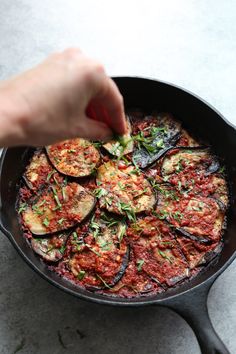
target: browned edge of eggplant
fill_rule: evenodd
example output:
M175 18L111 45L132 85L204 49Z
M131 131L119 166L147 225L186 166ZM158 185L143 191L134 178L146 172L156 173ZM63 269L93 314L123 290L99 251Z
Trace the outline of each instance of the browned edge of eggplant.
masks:
M112 283L107 284L107 286L104 286L106 285L100 287L96 286L91 286L85 285L86 289L90 291L96 291L108 289L114 287L123 276L128 265L129 261L130 251L130 247L128 243L127 245L127 250L124 256L123 257L121 266L118 272L115 276L112 282Z

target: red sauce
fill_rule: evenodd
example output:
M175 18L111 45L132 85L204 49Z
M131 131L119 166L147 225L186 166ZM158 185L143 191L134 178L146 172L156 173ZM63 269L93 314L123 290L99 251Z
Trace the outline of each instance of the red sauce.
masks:
M94 173L88 177L78 179L69 176L69 181L65 182L65 176L57 172L50 174L54 170L50 163L41 165L36 168L38 176L36 181L32 183L32 189L23 186L19 192L20 207L35 197L40 199L41 194L48 186L53 184L56 189L59 202L64 206L56 211L54 219L50 220L47 231L54 230L59 220L64 219L62 228L67 229L69 224L75 222L75 226L68 234L68 238L62 259L55 263L45 261L50 269L65 278L83 288L111 296L130 297L152 295L163 291L197 275L202 268L205 256L209 257L221 245L222 231L222 225L217 226L216 219L224 217L224 211L220 210L218 200L224 201L227 207L227 189L223 176L217 173L206 175L204 167L211 161L203 160L197 168L183 161L181 169L166 178L162 176L162 165L165 157L173 155L180 150L176 148L169 151L159 160L144 171L140 171L134 178L126 172L130 162L132 165L132 153L117 162L119 178L109 175L99 184ZM93 212L93 217L79 224L81 217L78 213L72 213L73 201L77 183L81 184L86 191L93 194L102 187L112 192L116 190L118 183L122 184L126 194L133 202L134 206L138 205L140 192L147 197L155 194L157 199L157 206L136 215L135 219L129 218L127 212L117 215L105 213L112 221L126 223L126 231L119 240L117 231L106 239L100 239L106 246L99 244L96 234L96 219L100 220L104 214L105 207L98 202ZM51 156L56 158L64 148L72 150L66 162L73 165L74 152L83 154L86 163L97 164L98 160L93 148L90 144L85 148L67 141L51 147ZM142 117L142 113L138 112L132 123L132 134L137 136L141 131L144 138L150 136L151 128L159 126L156 117ZM180 147L198 143L184 132L177 143ZM55 235L51 236L51 246L58 249L63 248L64 241ZM52 194L43 194L43 199L53 209L58 205ZM101 148L100 165L111 161L112 157ZM24 235L29 241L33 236L21 217L22 228ZM195 237L195 239L188 238L177 232L176 228L184 230ZM65 203L61 186L65 186L68 202ZM111 202L113 206L118 208L115 197ZM202 242L203 238L207 238L207 242ZM151 182L146 187L147 179Z

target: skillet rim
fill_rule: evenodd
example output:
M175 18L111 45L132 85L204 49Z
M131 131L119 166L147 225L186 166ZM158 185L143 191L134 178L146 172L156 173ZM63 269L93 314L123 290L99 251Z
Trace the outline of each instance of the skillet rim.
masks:
M173 294L169 291L159 294L154 295L160 298L156 299L150 296L133 298L122 298L109 296L93 293L78 287L74 290L60 283L60 279L64 279L58 276L58 281L54 280L47 272L40 269L27 256L17 243L14 237L9 230L8 230L3 226L1 218L2 200L1 189L0 192L0 229L7 237L17 251L27 264L37 273L51 284L63 291L78 298L99 304L117 306L135 307L151 305L163 305L167 302L194 291L207 284L211 285L214 281L233 261L236 257L236 249L232 254L224 263L220 268L208 276L198 284L192 285L191 283L195 278L184 283L172 289L180 292ZM172 83L147 77L139 76L116 76L111 78L116 82L116 81L128 79L135 80L151 81L155 84L162 84L179 90L186 94L192 96L212 110L227 125L236 132L236 126L225 118L216 108L197 95L186 89ZM1 178L4 161L7 151L12 148L4 148L0 157L0 185L1 183ZM72 285L71 284L68 280L68 285ZM214 265L210 267L214 269Z

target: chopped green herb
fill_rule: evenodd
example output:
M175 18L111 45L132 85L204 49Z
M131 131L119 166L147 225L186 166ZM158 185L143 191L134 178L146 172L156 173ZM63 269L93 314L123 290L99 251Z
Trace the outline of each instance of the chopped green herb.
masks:
M34 205L33 207L32 205L32 210L34 210L35 211L37 215L43 215L44 214L44 210L39 210L38 208L39 206L38 205Z
M51 251L55 249L55 246L53 246L49 248L45 253L45 254L49 254Z
M88 244L86 243L85 242L85 246L89 248L93 253L100 257L101 257L101 254L92 248L93 247Z
M226 166L222 166L219 170L219 173L224 173L226 168L224 167Z
M47 176L46 181L49 182L50 180L50 179L55 172L56 174L56 171L54 170L50 172L49 172Z
M84 277L86 273L85 271L80 270L77 276L78 280L83 280Z
M114 243L110 241L111 242L109 242L105 240L99 239L98 243L100 247L101 247L103 251L109 251L111 249L111 245Z
M119 243L121 243L125 234L126 230L126 226L124 223L122 226L121 224L119 235L118 233L118 237Z
M136 217L134 209L129 204L118 201L117 204L117 206L119 210L121 213L124 212L130 221L136 222Z
M76 240L78 237L77 233L74 231L72 234L74 240Z
M172 215L175 220L179 221L183 218L183 214L178 211L177 211L172 214Z
M64 246L63 244L59 250L60 253L63 254L64 254L64 252L66 248L65 244Z
M107 195L109 193L103 188L98 188L94 190L94 194L96 198L97 197L98 199L102 197Z
M62 207L62 206L58 197L56 190L53 186L51 186L53 193L54 198L57 205L56 209L55 207L54 210L61 209Z
M137 268L138 272L141 272L142 271L142 267L145 261L143 259L139 259L138 261L137 259Z
M105 287L110 289L111 288L107 283L100 275L96 274L96 275L98 278L99 279L100 279L102 283L103 283Z
M102 147L102 142L98 141L97 142L93 142L93 144L95 148L99 148Z
M158 250L158 252L163 258L168 260L171 264L173 263L172 259L163 252L164 251Z
M90 227L92 230L93 237L96 239L100 231L100 225L98 223L94 222L94 217L93 217L90 224Z
M62 186L61 190L63 199L65 202L66 198L65 187Z
M118 185L122 191L126 189L126 188L119 180Z
M26 210L27 206L27 203L21 203L18 210L18 213L21 213Z
M163 139L160 139L156 144L157 147L160 148L164 148L165 147Z
M63 218L62 218L58 220L58 224L61 225L63 224L61 223L63 223L65 219Z
M75 153L77 151L74 149L69 149L68 152L71 153Z
M47 217L43 220L43 225L47 227L48 227L50 222L49 221Z

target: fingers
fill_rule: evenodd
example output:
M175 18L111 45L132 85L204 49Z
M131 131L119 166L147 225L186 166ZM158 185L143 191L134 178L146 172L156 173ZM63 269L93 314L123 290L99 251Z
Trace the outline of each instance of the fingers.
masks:
M114 132L120 135L125 134L127 128L126 123L124 108L123 98L113 80L106 75L104 71L100 70L98 65L98 70L92 78L91 76L91 84L93 87L91 100L88 107L87 111L87 115L91 118L97 120L102 121L108 125L112 130Z
M75 134L80 137L82 138L94 140L104 140L102 141L108 140L112 138L113 134L111 130L105 123L84 117L86 118L82 119L78 129Z
M104 108L104 114L107 115L106 119L108 119L112 130L121 135L125 133L126 131L126 121L125 117L124 108L123 98L114 82L114 81L107 77L107 88L104 92L99 98L99 102Z

